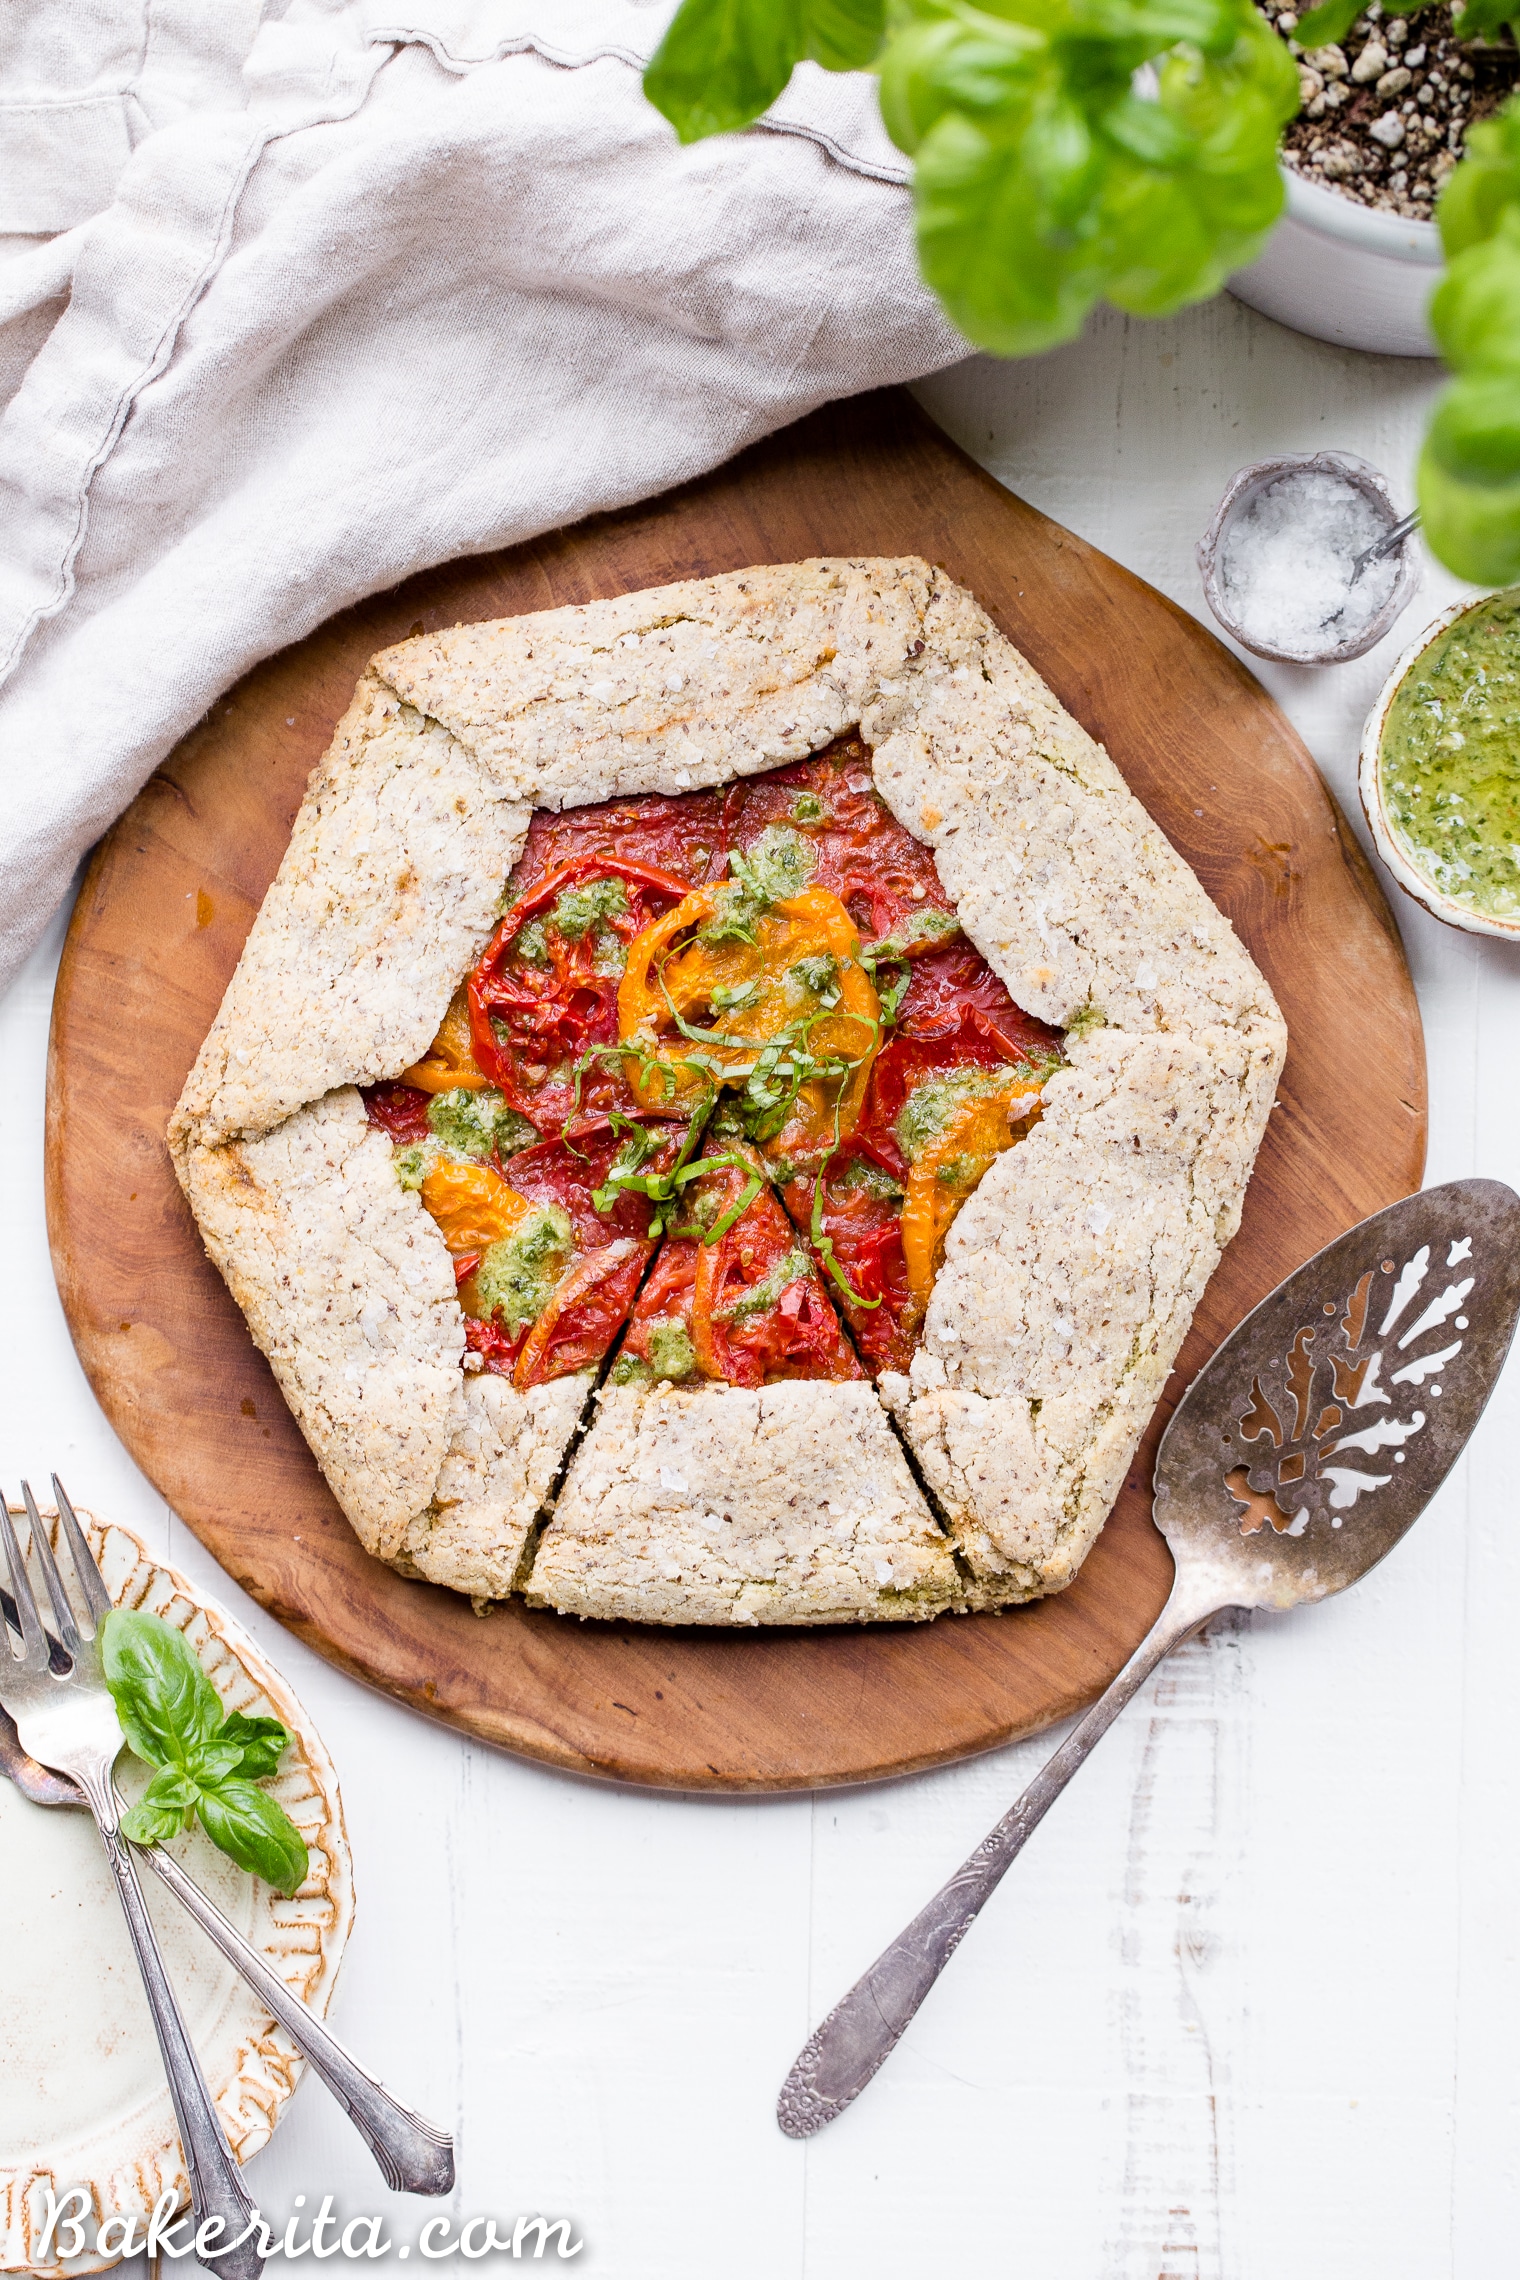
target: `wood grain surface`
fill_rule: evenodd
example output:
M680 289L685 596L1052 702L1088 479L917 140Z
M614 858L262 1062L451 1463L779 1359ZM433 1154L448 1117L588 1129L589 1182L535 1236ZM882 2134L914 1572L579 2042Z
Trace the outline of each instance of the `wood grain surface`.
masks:
M1171 1401L1239 1317L1298 1262L1350 1223L1419 1185L1425 1144L1424 1056L1418 1010L1395 927L1367 864L1304 746L1260 686L1220 643L1161 595L1002 489L941 435L900 391L822 410L683 490L502 553L453 563L354 608L249 674L168 759L95 854L72 921L54 1002L48 1100L48 1214L55 1273L79 1356L108 1417L139 1464L232 1577L311 1645L357 1677L474 1735L565 1769L661 1787L754 1790L832 1786L898 1774L981 1751L1071 1713L1098 1693L1152 1621L1170 1584L1171 1560L1148 1518L1152 1453ZM1116 763L1263 966L1290 1024L1289 1060L1244 1213L1108 1525L1073 1587L1031 1608L919 1626L732 1633L583 1623L509 1604L482 1620L455 1594L401 1578L365 1553L349 1530L201 1243L171 1172L162 1130L284 848L306 783L369 655L408 633L577 602L692 576L812 554L927 554L974 592Z

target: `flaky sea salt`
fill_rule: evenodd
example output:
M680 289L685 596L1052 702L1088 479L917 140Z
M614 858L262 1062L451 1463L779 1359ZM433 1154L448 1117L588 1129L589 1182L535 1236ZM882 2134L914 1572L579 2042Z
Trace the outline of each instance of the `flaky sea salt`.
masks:
M1353 582L1354 559L1389 527L1373 501L1352 483L1326 470L1302 470L1283 473L1261 489L1232 520L1217 551L1220 594L1230 615L1254 641L1309 659L1360 635L1387 602L1399 573L1398 551L1369 564Z

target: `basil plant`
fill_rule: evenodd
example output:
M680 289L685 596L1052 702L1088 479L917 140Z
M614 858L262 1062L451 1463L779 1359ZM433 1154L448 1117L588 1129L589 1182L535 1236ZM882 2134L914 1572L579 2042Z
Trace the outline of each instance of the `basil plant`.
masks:
M1299 107L1297 68L1288 46L1246 0L796 0L684 0L644 75L645 92L686 142L749 125L777 100L798 61L878 74L883 119L896 145L913 159L918 254L924 278L968 341L1002 355L1030 355L1076 337L1097 301L1152 318L1212 296L1260 251L1284 202L1277 157L1280 132ZM1470 133L1470 154L1451 176L1438 211L1450 268L1432 303L1432 325L1456 380L1438 404L1421 459L1420 500L1431 547L1458 574L1491 584L1520 578L1520 100ZM1299 22L1302 46L1341 38L1366 0L1326 0ZM1499 34L1515 0L1471 0L1455 21L1459 37ZM1421 0L1384 0L1389 12L1407 12Z

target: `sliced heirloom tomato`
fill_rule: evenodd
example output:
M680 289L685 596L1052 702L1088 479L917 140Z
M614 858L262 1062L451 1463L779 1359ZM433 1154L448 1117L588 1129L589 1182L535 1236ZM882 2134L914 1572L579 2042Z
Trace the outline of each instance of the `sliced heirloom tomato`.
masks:
M521 1150L510 1159L510 1179L494 1162L441 1155L422 1177L421 1200L439 1227L454 1262L468 1345L491 1371L509 1375L523 1388L598 1364L622 1326L655 1245L648 1233L653 1207L644 1193L619 1190L613 1173L625 1150L645 1174L660 1175L676 1164L685 1138L685 1127L664 1125L629 1136L610 1125ZM488 1277L478 1272L493 1248L531 1225L539 1234L547 1223L562 1231L543 1270L550 1287L532 1321L504 1321L494 1316L482 1288Z
M726 1149L741 1161L715 1168L710 1181L701 1183L703 1217L710 1221L709 1238L697 1243L691 1333L697 1365L706 1376L738 1386L756 1386L790 1378L850 1380L864 1375L810 1257L770 1188L762 1184L727 1227L722 1222L743 1200L761 1166L758 1156L740 1146Z
M420 1191L422 1203L437 1225L455 1263L466 1257L478 1258L495 1243L509 1238L532 1212L534 1203L489 1163L442 1158L424 1174Z
M863 1373L809 1259L765 1179L757 1153L742 1144L719 1138L709 1144L710 1169L685 1195L686 1225L666 1239L635 1307L612 1377L613 1384L653 1378L679 1383L707 1380L752 1387L791 1378L857 1378Z
M686 1133L683 1126L644 1127L632 1135L609 1124L525 1149L511 1159L511 1181L531 1208L559 1208L569 1218L576 1254L513 1357L514 1383L523 1388L599 1364L624 1323L655 1245L648 1232L654 1208L643 1192L618 1190L613 1174L625 1154L645 1175L665 1173L677 1162Z
M699 1375L691 1332L699 1238L667 1235L638 1298L611 1378L614 1384L654 1378L681 1384Z
M924 949L908 966L908 986L897 1009L896 1024L898 1035L920 1041L962 1039L965 1057L1009 1060L1026 1059L1047 1073L1062 1058L1062 1033L1024 1011L974 946L964 941Z
M914 1156L908 1178L901 1219L902 1248L907 1274L911 1322L920 1322L926 1310L951 1224L994 1160L1027 1133L1038 1114L1040 1091L1038 1079L1020 1078L1010 1069L1008 1083L997 1090L971 1096L951 1113L940 1136Z
M474 1062L512 1107L548 1137L574 1120L633 1106L616 1053L618 989L628 945L688 890L686 881L645 865L600 855L585 855L562 864L517 901L502 921L468 979L467 994Z
M429 1139L431 1130L426 1116L431 1095L409 1083L397 1082L379 1084L364 1090L363 1097L369 1121L387 1134L395 1147L402 1147Z
M624 1235L645 1241L655 1206L637 1189L621 1191L615 1175L621 1162L636 1163L641 1174L659 1176L675 1166L688 1131L685 1125L644 1120L633 1126L619 1118L520 1150L509 1160L512 1184L536 1203L560 1205L569 1214L578 1246L589 1251ZM607 1208L597 1208L599 1194Z
M873 782L871 751L856 734L848 734L808 759L730 787L724 811L725 843L747 854L765 830L782 826L798 833L812 854L811 883L840 899L869 950L887 941L900 943L910 957L959 930L954 908L942 887L931 849L913 837L891 813Z
M874 1368L904 1369L911 1359L951 1223L996 1156L1026 1133L1037 1116L1041 1085L1061 1057L1061 1034L1023 1012L973 947L958 943L933 949L914 961L895 1030L874 1063L867 1102L853 1144L828 1160L821 1197L812 1178L796 1180L783 1191L792 1218L813 1240L862 1352Z
M561 867L581 858L616 859L650 868L693 886L723 873L727 844L722 835L724 793L716 790L670 795L648 795L556 811L535 810L510 886L515 895L527 894Z
M901 1223L903 1188L860 1142L848 1143L829 1158L822 1175L822 1194L816 1174L799 1174L782 1189L782 1200L799 1233L807 1237L833 1304L844 1315L863 1360L872 1371L908 1369L916 1343Z
M599 1364L628 1315L652 1246L627 1236L582 1255L558 1285L549 1302L528 1333L513 1369L514 1383L523 1389Z
M456 990L432 1044L421 1060L403 1073L398 1084L431 1095L457 1089L480 1090L489 1082L474 1059L470 1013L465 989Z
M618 994L618 1034L641 1055L629 1078L643 1106L652 1113L669 1102L695 1100L718 1084L765 1083L784 1109L788 1141L795 1124L798 1147L820 1147L858 1121L881 1032L877 991L859 959L859 934L836 895L811 887L744 916L743 929L728 925L718 888L692 892L634 940ZM830 1072L798 1081L804 1067Z

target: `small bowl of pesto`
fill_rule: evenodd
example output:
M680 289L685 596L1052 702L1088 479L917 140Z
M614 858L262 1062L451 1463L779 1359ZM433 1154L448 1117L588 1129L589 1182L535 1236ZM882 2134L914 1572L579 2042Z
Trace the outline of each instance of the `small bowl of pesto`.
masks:
M1520 939L1520 587L1451 605L1398 661L1369 716L1360 751L1359 789L1376 847L1399 885L1443 922L1469 931Z

